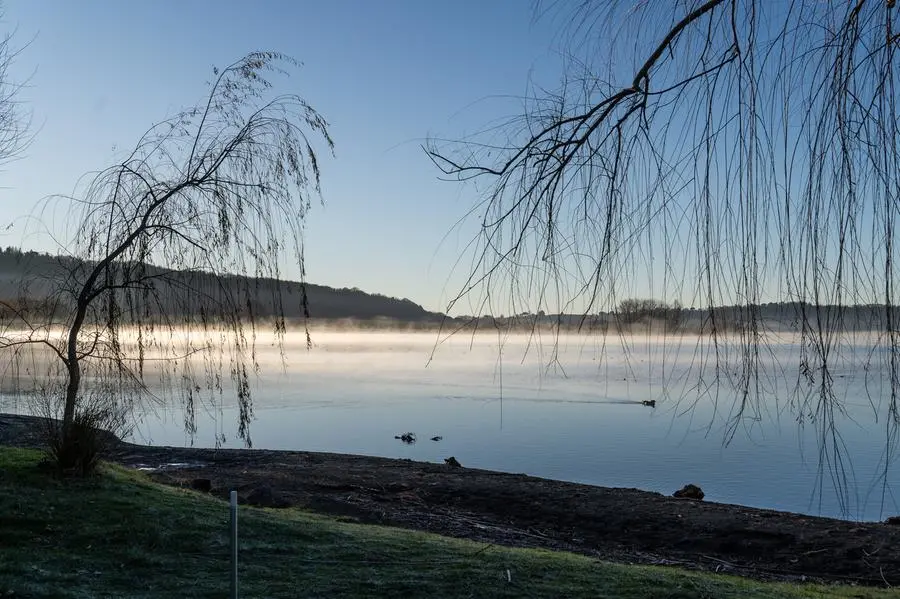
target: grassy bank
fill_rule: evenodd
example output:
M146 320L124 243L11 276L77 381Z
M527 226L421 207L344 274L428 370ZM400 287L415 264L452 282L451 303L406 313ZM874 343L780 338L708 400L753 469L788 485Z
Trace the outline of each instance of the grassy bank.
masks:
M890 597L894 594L873 589L766 584L729 577L685 572L674 569L609 564L570 554L494 547L401 530L341 522L293 510L273 511L241 508L241 597L361 597L384 596L413 597L704 597L728 599L734 597ZM228 512L224 503L195 493L159 486L137 473L107 466L102 476L86 481L58 481L38 471L39 452L0 447L0 597L227 597L228 587Z

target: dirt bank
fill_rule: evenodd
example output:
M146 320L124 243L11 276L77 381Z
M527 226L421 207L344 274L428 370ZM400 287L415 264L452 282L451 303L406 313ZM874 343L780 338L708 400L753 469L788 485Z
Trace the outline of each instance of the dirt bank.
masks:
M880 585L900 583L900 526L842 521L739 506L673 498L641 490L605 488L503 473L402 460L336 454L255 450L220 450L148 447L118 442L111 457L126 466L155 468L177 462L188 466L153 471L152 477L167 484L188 485L196 479L208 479L212 493L225 498L231 488L239 490L239 497L276 505L291 505L365 522L394 525L496 544L564 549L617 561L678 565L769 579L809 578ZM41 442L36 419L0 414L0 445L36 446Z

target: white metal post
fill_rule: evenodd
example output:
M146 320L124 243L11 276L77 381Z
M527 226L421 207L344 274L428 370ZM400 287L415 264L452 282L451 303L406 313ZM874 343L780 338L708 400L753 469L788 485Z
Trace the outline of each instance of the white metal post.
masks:
M238 599L238 532L237 491L233 489L230 493L230 531L231 553L231 599Z

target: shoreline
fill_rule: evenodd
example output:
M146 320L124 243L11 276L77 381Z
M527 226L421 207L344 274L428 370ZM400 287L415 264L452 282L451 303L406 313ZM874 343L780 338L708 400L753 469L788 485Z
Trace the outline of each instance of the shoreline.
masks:
M226 499L231 488L237 490L242 503L274 507L297 507L343 519L427 531L491 544L571 551L621 563L659 564L736 574L764 580L816 580L850 582L878 586L900 584L900 526L848 521L734 505L675 498L648 491L602 487L513 474L408 460L343 454L251 449L208 449L142 446L115 440L108 459L131 468L183 463L186 467L148 471L151 479L174 486L208 488L213 495ZM0 413L0 445L41 447L40 418Z

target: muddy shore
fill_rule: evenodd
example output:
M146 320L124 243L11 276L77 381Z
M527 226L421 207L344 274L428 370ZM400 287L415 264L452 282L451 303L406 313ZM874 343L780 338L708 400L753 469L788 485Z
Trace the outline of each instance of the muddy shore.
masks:
M115 440L109 458L128 467L147 468L153 478L168 485L209 487L211 493L224 498L235 488L243 502L275 506L294 506L365 523L376 523L428 531L492 544L568 550L618 562L674 565L768 579L830 580L880 586L900 584L900 526L846 521L672 497L634 489L606 488L504 473L414 461L339 454L259 450L221 450L141 446ZM0 413L0 444L31 447L41 446L39 419Z

